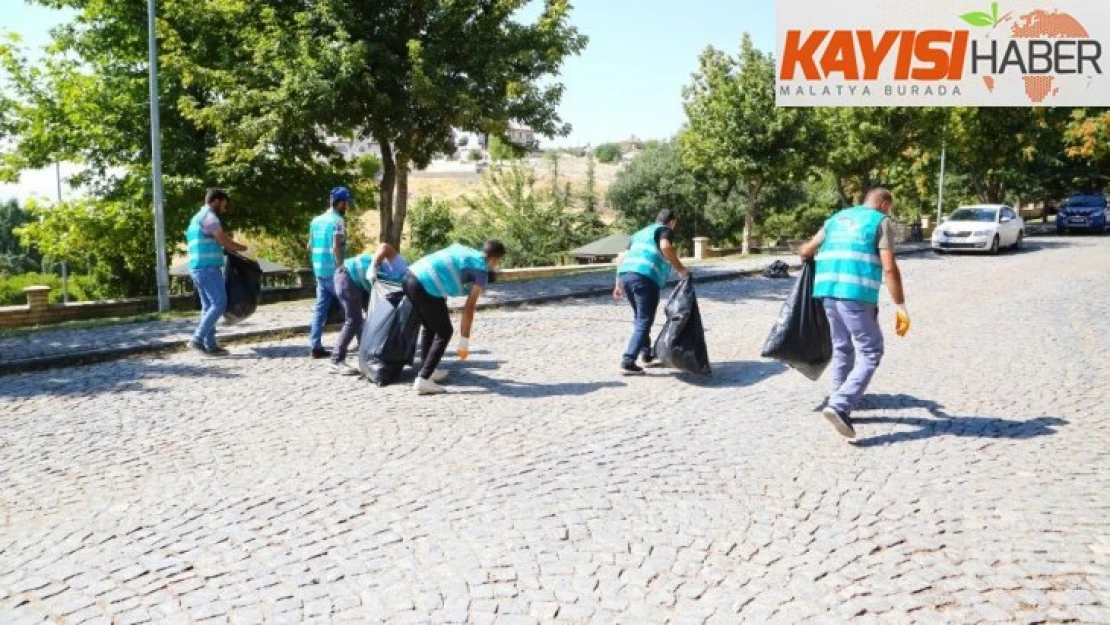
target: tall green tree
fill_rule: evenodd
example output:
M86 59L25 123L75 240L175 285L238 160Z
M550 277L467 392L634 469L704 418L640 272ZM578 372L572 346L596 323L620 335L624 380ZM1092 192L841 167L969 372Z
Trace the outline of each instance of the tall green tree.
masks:
M156 33L161 53L159 74L167 236L170 250L179 242L188 219L201 203L205 186L229 187L234 203L229 218L239 229L259 229L282 235L300 232L326 203L328 189L344 180L346 166L324 142L325 90L309 71L318 41L311 6L303 3L273 3L262 0L216 0L199 9L193 0L160 0ZM73 180L109 206L128 206L112 214L126 220L111 230L123 233L120 249L139 238L145 238L152 206L145 7L138 3L101 0L37 0L40 4L73 10L74 20L53 30L52 42L36 62L14 40L0 44L0 81L7 85L0 129L10 141L0 157L0 166L8 177L61 160L79 163L86 169ZM142 257L132 257L107 246L97 249L106 271L123 268L127 273L118 277L141 293L153 291L155 262L152 244Z
M33 221L33 217L29 212L22 209L17 200L11 199L6 202L0 203L0 273L13 274L21 273L38 269L42 259L37 249L23 245L15 230Z
M315 75L304 80L322 83L330 97L331 125L349 128L381 145L383 168L379 205L381 240L397 245L401 242L407 211L409 175L413 168L426 166L435 154L454 152L451 140L453 128L468 128L498 136L506 136L510 122L526 124L542 135L555 136L570 132L556 112L564 87L554 80L566 58L583 50L587 40L569 22L571 6L568 0L546 0L537 19L525 23L520 17L529 0L427 0L416 2L321 0L314 3L313 17L319 20L317 39L313 43Z
M711 47L702 54L692 84L684 89L684 101L688 124L678 138L684 161L696 174L704 173L724 181L741 194L746 207L742 241L743 253L749 253L759 207L766 192L774 185L802 178L812 167L812 154L820 142L820 129L810 109L776 107L774 92L774 63L771 56L756 49L749 34L744 34L738 55L732 56Z

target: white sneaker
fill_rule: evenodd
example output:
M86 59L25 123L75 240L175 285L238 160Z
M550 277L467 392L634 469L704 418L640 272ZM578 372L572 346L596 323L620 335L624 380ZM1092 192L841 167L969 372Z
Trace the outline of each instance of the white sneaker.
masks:
M343 376L355 376L360 375L360 371L351 367L342 361L341 363L333 363L330 368L330 372L336 374Z
M443 394L447 392L445 389L429 379L425 379L418 376L414 383L414 389L418 395L428 395Z
M440 384L446 381L449 376L449 371L445 370L437 370L433 372L430 380L435 383Z

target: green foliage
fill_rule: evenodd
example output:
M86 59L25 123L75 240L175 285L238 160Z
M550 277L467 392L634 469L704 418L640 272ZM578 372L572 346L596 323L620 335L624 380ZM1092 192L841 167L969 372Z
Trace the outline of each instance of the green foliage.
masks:
M821 139L821 129L811 109L776 107L774 92L774 64L771 57L755 48L750 36L745 33L738 56L730 56L711 47L702 54L692 84L683 90L688 124L678 138L684 162L695 174L723 181L728 187L722 197L730 197L734 189L740 192L745 202L745 219L742 243L745 253L749 250L758 210L766 192L773 187L802 179L813 166L812 157Z
M524 157L527 153L527 148L524 146L519 146L515 144L496 136L490 138L488 150L492 160L498 162L508 160L516 160Z
M469 161L474 162L478 162L482 160L483 156L482 150L478 149L472 149L468 151L467 157Z
M507 268L551 265L558 261L561 254L593 240L605 232L595 213L576 210L572 205L573 194L568 186L561 186L558 177L554 177L550 188L538 189L532 171L518 163L490 171L478 192L462 199L468 211L464 219L457 222L455 238L468 245L479 246L488 238L498 238L506 245L507 253L504 263Z
M598 195L596 183L596 164L593 155L587 155L586 183L582 193L581 199L584 210L589 213L596 213L598 209Z
M31 271L40 266L42 257L34 247L29 248L21 243L14 231L32 220L31 214L21 209L17 201L13 199L5 203L0 203L0 274L13 274Z
M59 303L63 301L62 277L53 273L23 273L16 275L0 275L0 306L13 306L26 304L26 296L22 289L32 286L51 286L49 297L50 303ZM103 283L94 276L84 275L69 275L67 281L67 288L69 295L69 301L92 301L121 297L119 291Z
M152 215L148 208L137 202L82 199L47 206L31 200L25 208L33 219L15 231L24 245L38 249L53 262L65 260L73 264L87 264L96 280L115 293L133 295L153 294L155 284L153 264L154 235ZM171 240L167 245L172 251L175 242Z
M598 146L594 151L594 155L600 163L609 164L619 161L622 155L621 149L619 145L615 143L606 143Z
M455 226L451 205L448 201L436 200L428 196L422 196L415 203L411 217L410 232L410 250L415 259L434 252L450 245L453 241L453 233Z

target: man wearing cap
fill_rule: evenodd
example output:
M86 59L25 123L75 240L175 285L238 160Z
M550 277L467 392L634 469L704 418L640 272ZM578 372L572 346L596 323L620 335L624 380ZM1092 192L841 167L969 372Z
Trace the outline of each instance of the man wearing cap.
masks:
M224 249L242 253L248 247L233 240L224 233L219 216L227 211L230 196L222 189L214 188L207 191L204 204L191 220L185 234L188 251L188 262L192 279L201 302L201 314L200 321L192 339L186 345L194 351L211 356L225 356L229 353L216 343L215 325L226 310L227 298L223 270L225 259Z
M355 376L359 374L358 370L346 364L345 359L352 340L361 334L364 321L363 311L368 307L369 297L375 281L381 279L400 284L404 279L408 267L405 259L391 245L382 243L373 254L365 253L348 259L336 269L334 284L335 294L343 309L345 320L332 354L331 363L331 372L341 375Z
M345 256L345 228L344 215L352 199L350 191L344 187L337 187L330 192L330 209L312 220L309 232L309 250L316 282L317 297L310 329L310 356L315 359L321 359L330 356L330 352L322 346L322 337L329 311L335 298L334 279L337 267L343 264Z
M632 235L629 249L618 258L617 278L614 290L614 297L619 298L626 295L634 311L634 329L631 339L623 356L620 368L623 375L639 375L645 372L636 362L638 356L646 366L653 366L655 358L651 345L650 332L655 319L662 289L672 267L683 279L690 275L679 258L674 243L674 230L677 225L677 218L669 209L663 209L658 215L655 223Z

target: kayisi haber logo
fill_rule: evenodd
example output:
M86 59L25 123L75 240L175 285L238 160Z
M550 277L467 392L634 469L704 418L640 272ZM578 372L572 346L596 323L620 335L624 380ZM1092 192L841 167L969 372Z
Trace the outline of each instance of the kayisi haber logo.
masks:
M1100 99L1091 88L1107 69L1103 43L1073 14L1054 8L1004 12L997 1L982 10L953 15L945 21L958 27L911 29L785 29L780 28L780 57L777 98L784 105L836 105L896 103L914 105L965 105L1034 106L1055 104L1058 100Z

